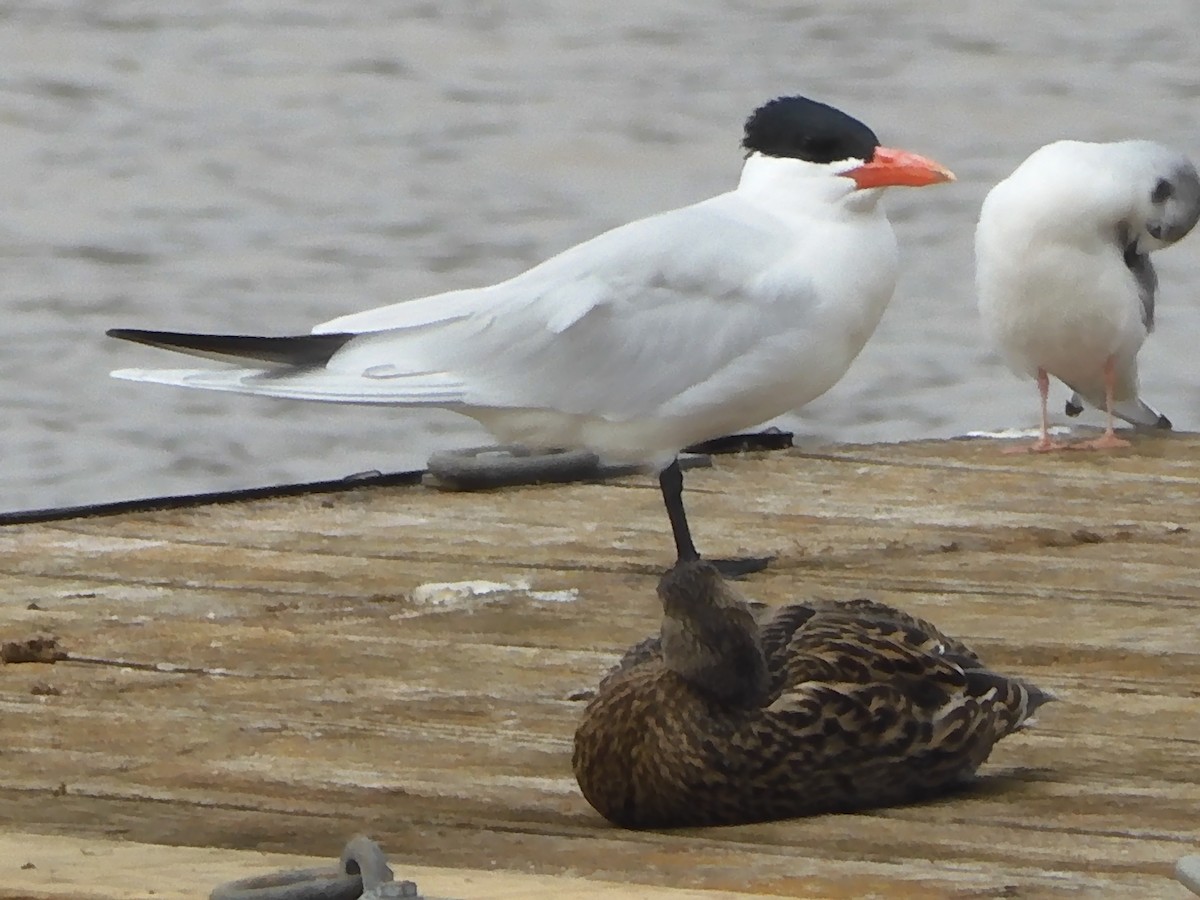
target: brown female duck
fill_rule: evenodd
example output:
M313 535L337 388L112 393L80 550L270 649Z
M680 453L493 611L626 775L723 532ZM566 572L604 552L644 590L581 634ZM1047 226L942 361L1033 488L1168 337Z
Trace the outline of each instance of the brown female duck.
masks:
M929 623L871 600L790 605L758 618L710 564L700 560L679 563L662 577L658 590L665 611L661 634L633 647L601 683L576 733L573 768L584 797L606 818L625 827L664 827L749 822L907 802L944 792L975 773L1000 738L1021 727L1050 695L1027 683L992 672L964 644L946 636Z

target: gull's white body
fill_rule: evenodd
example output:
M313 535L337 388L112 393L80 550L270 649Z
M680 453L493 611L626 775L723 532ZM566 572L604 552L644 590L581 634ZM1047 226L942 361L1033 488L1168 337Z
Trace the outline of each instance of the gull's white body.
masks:
M1166 148L1144 140L1104 144L1062 141L1040 148L989 193L982 207L976 233L977 286L980 312L987 333L1015 372L1036 378L1039 368L1064 382L1092 405L1105 408L1105 364L1111 359L1115 376L1114 413L1137 424L1154 425L1160 416L1138 400L1137 355L1153 324L1153 283L1149 284L1149 310L1144 305L1145 288L1122 256L1121 240L1133 241L1144 255L1165 245L1146 232L1148 218L1155 213L1148 199L1160 168L1169 173L1180 157ZM1153 272L1146 261L1147 277L1153 282Z
M747 159L738 189L702 202L613 229L500 284L408 301L332 320L316 327L314 333L356 333L323 367L186 370L121 370L113 375L134 380L287 398L447 408L475 418L502 440L540 448L589 448L608 460L663 468L683 446L761 423L819 397L842 376L875 328L896 286L897 252L893 231L877 204L881 189L857 190L853 180L837 175L851 164L824 165L754 154Z

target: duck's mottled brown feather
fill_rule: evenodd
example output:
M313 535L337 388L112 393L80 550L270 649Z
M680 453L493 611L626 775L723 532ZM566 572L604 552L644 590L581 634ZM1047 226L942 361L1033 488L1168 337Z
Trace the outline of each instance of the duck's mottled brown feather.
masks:
M996 741L1022 725L1049 695L1022 681L989 671L970 649L924 621L871 600L798 604L754 616L711 566L702 562L680 563L663 578L664 632L633 647L602 682L577 731L573 764L582 793L604 817L627 827L661 827L746 822L913 801L948 790L976 771Z

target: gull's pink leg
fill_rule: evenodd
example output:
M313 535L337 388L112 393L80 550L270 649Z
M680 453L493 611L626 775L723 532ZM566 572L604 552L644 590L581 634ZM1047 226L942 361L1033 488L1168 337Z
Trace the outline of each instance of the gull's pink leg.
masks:
M1045 369L1039 367L1037 371L1037 381L1040 397L1041 419L1041 436L1039 440L1029 447L1014 448L1008 452L1051 452L1067 448L1069 445L1051 439L1049 432L1048 407L1049 377Z
M1116 435L1114 429L1114 417L1113 413L1116 376L1115 367L1115 358L1111 356L1105 362L1104 373L1106 401L1107 425L1105 433L1099 438L1072 445L1072 449L1117 449L1131 446L1130 442Z

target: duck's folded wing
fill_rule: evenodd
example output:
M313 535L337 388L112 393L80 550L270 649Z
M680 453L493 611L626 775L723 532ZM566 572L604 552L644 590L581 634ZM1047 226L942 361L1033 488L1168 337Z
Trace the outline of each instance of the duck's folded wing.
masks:
M910 685L891 683L841 683L807 682L788 687L764 710L768 719L790 736L798 746L814 746L833 763L841 765L921 759L931 764L941 758L954 768L973 769L984 761L995 742L1023 725L1041 704L1052 698L1022 682L988 673L988 679L970 678L966 689L931 684L923 697L914 696Z
M862 615L861 611L849 610L840 605L821 608L793 633L785 646L773 645L767 655L768 665L777 684L784 688L812 681L863 685L879 683L901 686L918 702L930 707L940 705L948 691L962 690L965 685L964 665L974 666L979 661L963 644L952 642L926 623L907 617L908 621Z
M858 764L869 759L894 760L908 756L932 745L937 738L935 718L927 707L915 702L900 686L884 683L837 683L813 681L793 685L783 691L764 711L768 719L779 724L797 747L811 744L833 763L840 765Z
M947 634L928 621L879 601L867 598L857 598L850 600L820 601L812 605L819 615L818 622L852 622L858 628L878 637L900 642L912 648L944 656L961 665L979 663L979 657L963 642Z
M930 728L928 739L942 745L955 744L953 734L995 731L995 739L1022 725L1051 695L1020 679L1003 676L986 667L966 645L942 633L930 623L873 601L813 603L814 612L804 620L783 610L763 629L764 646L780 702L786 705L822 686L878 705L885 720L907 721L911 727ZM783 646L773 630L781 622L801 621ZM893 702L885 699L896 695L903 699Z

